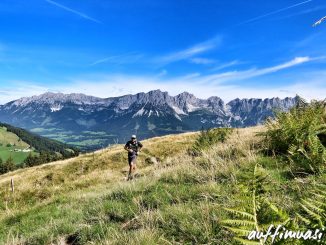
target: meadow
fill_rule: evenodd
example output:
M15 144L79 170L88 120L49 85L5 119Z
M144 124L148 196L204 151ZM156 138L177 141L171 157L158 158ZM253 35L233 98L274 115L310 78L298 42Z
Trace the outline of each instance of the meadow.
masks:
M5 161L11 156L16 164L20 164L26 159L29 154L29 152L18 152L14 150L22 150L30 147L29 146L29 145L21 140L18 136L14 134L7 131L5 127L0 127L0 158L4 161Z

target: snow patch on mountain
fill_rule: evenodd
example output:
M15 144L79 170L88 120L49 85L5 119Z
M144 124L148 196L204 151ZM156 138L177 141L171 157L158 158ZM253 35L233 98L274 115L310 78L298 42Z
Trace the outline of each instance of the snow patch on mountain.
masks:
M143 116L145 114L145 110L144 107L142 108L133 115L132 118L139 116Z
M174 111L179 115L186 115L188 114L183 111L183 110L176 106L171 106Z
M175 114L175 116L179 121L183 121L182 120L178 114Z
M191 104L187 104L187 108L188 112L191 112L201 109L199 106L195 106Z
M55 112L59 111L63 109L63 106L59 104L57 104L50 107L51 112Z

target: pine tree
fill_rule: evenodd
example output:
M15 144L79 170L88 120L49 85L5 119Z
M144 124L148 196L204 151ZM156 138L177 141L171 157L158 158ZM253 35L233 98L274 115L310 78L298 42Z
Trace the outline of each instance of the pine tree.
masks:
M13 159L11 155L10 155L6 162L5 161L5 165L7 172L12 171L15 169L15 164Z
M11 155L4 163L0 157L0 174L2 174L6 173L10 171L13 171L15 168L15 164L13 159Z
M31 167L34 166L35 162L35 156L34 158L31 152L30 152L28 156L24 161L24 163L27 167Z

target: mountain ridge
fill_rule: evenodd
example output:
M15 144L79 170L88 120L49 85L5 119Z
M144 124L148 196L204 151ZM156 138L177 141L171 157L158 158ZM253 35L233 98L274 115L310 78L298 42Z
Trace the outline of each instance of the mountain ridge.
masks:
M286 111L295 105L297 98L273 98L259 99L255 98L247 99L235 99L225 103L219 96L212 96L206 99L200 99L187 91L171 97L168 92L157 90L151 91L115 97L103 98L76 93L68 94L50 92L35 96L18 99L0 106L0 121L30 130L44 136L62 141L71 144L78 144L82 147L93 145L97 148L102 147L117 141L124 141L132 134L136 133L142 138L146 138L174 133L179 133L198 130L202 128L225 127L244 127L262 124L267 117L273 116L274 109ZM95 137L94 133L102 135Z

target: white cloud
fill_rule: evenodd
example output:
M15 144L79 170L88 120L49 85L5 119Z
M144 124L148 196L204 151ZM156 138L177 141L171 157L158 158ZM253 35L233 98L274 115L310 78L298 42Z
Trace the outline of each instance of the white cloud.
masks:
M146 92L157 89L164 91L168 91L171 95L176 95L185 91L192 93L200 98L207 98L211 96L218 96L227 101L237 98L264 98L279 97L283 98L288 96L293 97L298 94L308 99L324 99L326 94L326 85L325 73L319 73L314 75L310 75L299 80L295 80L290 84L279 86L259 88L254 86L239 85L235 85L231 83L209 84L202 87L201 80L203 77L197 74L171 79L163 79L159 77L131 76L118 75L114 76L109 76L100 81L76 81L73 85L58 89L62 92L68 93L79 92L94 95L104 98L106 97L119 96L127 94L133 94L141 92Z
M97 23L102 24L102 22L85 14L78 11L70 8L68 7L51 0L44 0L48 3L58 7L66 11L70 12L83 18L91 21Z
M245 21L239 24L240 25L241 25L253 22L266 18L266 17L274 15L285 11L302 5L312 2L314 0L309 0L301 2L300 2L296 4L288 6L284 8L279 9L265 14L261 15Z
M184 50L179 51L163 56L154 59L155 62L159 63L166 64L189 59L199 54L201 54L214 49L219 45L221 44L222 40L223 39L219 36L205 42L197 44L191 47Z
M2 104L24 97L41 94L46 92L50 89L48 88L43 86L35 85L35 84L31 82L21 81L11 81L7 84L11 84L0 88L0 104Z
M308 99L314 98L323 99L326 93L325 72L302 75L300 80L289 80L288 84L280 86L276 88L272 85L261 88L245 85L237 85L237 81L261 76L269 74L307 62L316 60L316 58L302 57L297 57L290 61L279 65L260 69L253 69L221 73L217 73L212 75L204 75L197 73L190 74L183 76L169 78L164 70L162 74L150 76L140 75L129 75L121 74L97 76L97 79L75 79L65 85L58 86L54 85L46 87L34 85L26 82L16 83L10 87L0 89L0 103L7 102L25 96L29 96L43 93L49 91L59 91L65 93L82 93L96 96L104 98L129 94L134 94L140 92L147 92L151 90L160 89L168 92L173 95L186 91L194 94L200 98L207 98L210 96L218 96L227 101L237 97L244 98L249 98L253 97L257 98L295 96L295 94L299 94Z
M130 53L119 55L110 56L97 60L90 64L90 66L93 66L104 63L118 64L127 64L134 63L140 60L143 56L144 55L140 54L132 52L133 53Z
M224 83L228 81L235 81L248 79L273 73L282 70L295 66L314 60L309 57L297 57L292 60L288 62L286 62L282 64L270 67L258 69L252 69L240 71L235 71L220 73L216 73L212 75L205 76L201 78L201 84L206 83L204 84L211 83L216 84L220 83Z
M282 16L275 19L279 20L295 17L311 13L326 9L326 5L322 5L324 6L316 6L312 8L307 9L291 14L284 16Z
M215 63L216 61L212 59L203 58L195 57L196 58L191 58L189 61L192 63L197 64L206 65Z
M231 67L236 65L241 64L241 62L237 60L234 60L223 64L221 64L218 66L213 68L212 71L216 71Z

